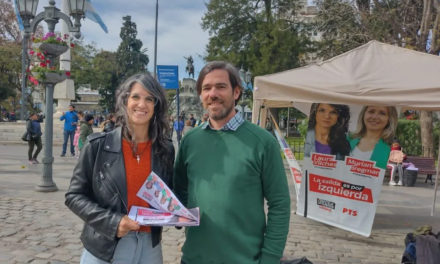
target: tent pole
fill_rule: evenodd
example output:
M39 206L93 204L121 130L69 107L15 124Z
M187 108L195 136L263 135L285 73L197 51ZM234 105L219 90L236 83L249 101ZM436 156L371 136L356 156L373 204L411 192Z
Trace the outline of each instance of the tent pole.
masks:
M289 137L289 133L290 117L290 107L288 107L287 118L287 123L286 128L287 126L286 131L286 137Z
M434 216L435 207L437 191L438 186L438 182L440 166L440 143L439 145L439 152L438 159L437 170L435 180L434 194L433 199L431 214L431 216Z

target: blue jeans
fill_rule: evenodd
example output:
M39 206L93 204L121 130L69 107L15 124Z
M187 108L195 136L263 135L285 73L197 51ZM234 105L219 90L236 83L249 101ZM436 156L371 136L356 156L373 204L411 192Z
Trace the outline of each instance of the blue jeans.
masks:
M178 131L176 131L177 139L179 142L181 140L182 134L182 130Z
M75 153L75 149L73 144L75 132L75 130L71 131L64 130L63 136L64 135L63 145L63 149L62 154L65 154L66 152L67 146L67 142L70 137L70 150L72 155L76 154Z
M153 248L151 234L143 232L133 231L121 238L117 245L113 256L113 260L112 264L163 264L162 249L160 244ZM80 264L109 264L109 263L99 259L94 256L89 252L85 249L84 249L81 257Z

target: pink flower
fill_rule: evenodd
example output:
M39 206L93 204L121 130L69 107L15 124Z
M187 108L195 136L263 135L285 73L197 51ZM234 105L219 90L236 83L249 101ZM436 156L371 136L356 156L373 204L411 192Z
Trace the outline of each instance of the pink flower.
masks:
M29 76L29 80L35 85L38 85L38 83L37 79L32 76Z
M71 75L71 73L67 71L65 72L66 76L70 77Z

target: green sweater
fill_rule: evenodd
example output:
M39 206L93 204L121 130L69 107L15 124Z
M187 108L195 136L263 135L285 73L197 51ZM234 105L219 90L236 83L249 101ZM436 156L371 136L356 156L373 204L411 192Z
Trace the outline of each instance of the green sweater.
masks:
M181 143L175 165L174 192L184 205L189 208L200 207L200 227L186 227L186 240L182 249L184 261L189 264L279 264L286 242L289 230L290 212L290 198L286 175L277 141L271 134L259 127L246 121L235 131L225 131L204 129L200 126L188 132L183 139ZM264 197L267 201L268 207L268 218L266 223L264 208Z
M372 161L376 161L376 166L378 167L386 170L390 152L391 150L390 146L382 139L380 139L376 144L371 156L370 160ZM359 143L361 139L362 138L352 138L348 136L347 138L350 143L351 149L352 150L356 149L355 148Z

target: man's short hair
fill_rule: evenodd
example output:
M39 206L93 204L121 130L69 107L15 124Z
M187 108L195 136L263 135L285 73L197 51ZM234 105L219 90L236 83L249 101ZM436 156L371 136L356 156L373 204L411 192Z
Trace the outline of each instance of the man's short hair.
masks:
M73 107L71 108L75 109L75 105L71 105L73 104L69 105L69 107Z
M240 94L236 101L235 99L235 104L236 106L241 97L243 92L243 88L241 79L239 73L239 71L231 64L227 62L221 61L212 61L205 65L200 72L198 78L196 85L196 88L198 95L201 95L202 90L202 86L205 76L211 72L218 69L221 70L225 70L228 72L230 84L234 90L237 86L240 90Z

